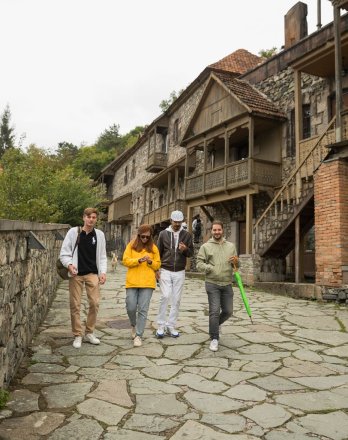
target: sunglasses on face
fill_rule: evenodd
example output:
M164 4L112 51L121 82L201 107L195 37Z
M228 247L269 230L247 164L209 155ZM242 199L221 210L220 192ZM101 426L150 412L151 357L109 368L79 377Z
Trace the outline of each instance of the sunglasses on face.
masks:
M140 238L143 239L150 239L151 236L149 235L140 235Z

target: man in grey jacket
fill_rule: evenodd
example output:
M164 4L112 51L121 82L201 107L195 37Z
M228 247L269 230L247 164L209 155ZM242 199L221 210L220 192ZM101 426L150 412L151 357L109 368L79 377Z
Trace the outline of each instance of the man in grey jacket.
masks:
M238 263L238 259L236 249L234 244L226 240L223 236L223 222L216 220L213 221L211 231L213 237L200 247L197 257L197 267L198 271L205 273L205 285L208 296L209 308L209 331L211 339L210 350L214 351L218 351L219 331L220 325L228 319L233 314L233 295L232 282L233 270L232 265Z
M93 208L85 208L83 216L84 224L82 228L71 228L68 232L63 242L60 254L60 259L63 265L68 268L69 274L70 312L71 316L72 331L74 336L73 348L81 348L83 332L80 315L80 307L83 290L83 286L85 286L89 303L89 309L86 323L85 340L92 344L100 344L100 340L94 335L94 332L99 305L100 295L99 284L104 284L106 280L107 261L105 237L103 232L94 228L97 220L97 210Z

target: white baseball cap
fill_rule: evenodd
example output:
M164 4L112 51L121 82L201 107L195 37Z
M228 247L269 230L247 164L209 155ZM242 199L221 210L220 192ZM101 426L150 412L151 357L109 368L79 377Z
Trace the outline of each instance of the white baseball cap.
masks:
M184 220L184 216L182 212L177 210L172 212L170 217L171 219L171 220L175 221L180 222Z

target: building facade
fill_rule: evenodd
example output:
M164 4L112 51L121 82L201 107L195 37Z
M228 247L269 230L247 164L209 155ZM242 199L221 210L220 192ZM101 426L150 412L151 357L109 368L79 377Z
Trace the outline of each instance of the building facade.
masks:
M235 242L242 261L242 270L246 283L277 282L312 283L311 297L348 300L348 236L347 143L348 63L348 17L336 13L334 22L307 36L307 6L299 1L285 16L285 45L283 50L266 61L242 49L205 68L167 111L149 125L136 144L104 169L100 177L107 184L109 197L108 230L109 237L120 253L140 223L151 223L156 234L168 224L172 209L182 210L190 227L194 215L199 213L203 221L202 241L208 237L211 221L218 218L224 222L227 239ZM342 1L342 5L334 4L335 12L347 4Z

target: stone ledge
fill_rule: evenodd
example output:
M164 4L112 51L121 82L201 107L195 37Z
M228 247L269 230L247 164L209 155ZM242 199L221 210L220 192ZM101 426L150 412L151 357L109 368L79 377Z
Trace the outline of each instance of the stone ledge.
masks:
M262 290L271 293L288 296L295 298L313 299L321 301L323 300L322 294L320 286L313 284L308 284L304 283L298 284L294 283L272 282L255 282L253 286L254 290Z
M0 231L27 231L31 230L36 231L47 231L54 230L69 229L71 225L65 224L43 223L26 221L14 220L0 219Z

